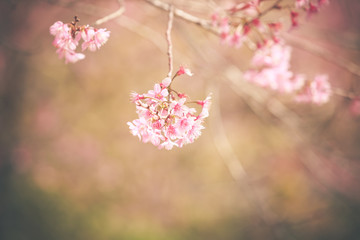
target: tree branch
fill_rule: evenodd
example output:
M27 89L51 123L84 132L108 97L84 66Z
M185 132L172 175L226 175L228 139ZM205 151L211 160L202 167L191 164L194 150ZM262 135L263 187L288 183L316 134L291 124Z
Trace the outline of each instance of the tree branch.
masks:
M219 33L217 29L213 28L211 22L207 20L199 18L188 13L184 11L174 7L174 15L186 21L197 25L203 28L204 29L209 31L217 35L219 35ZM171 5L171 4L166 3L159 0L143 0L153 6L166 11L170 11Z
M125 11L125 7L123 2L125 1L121 0L118 0L119 4L120 4L120 8L116 11L102 18L97 20L95 23L96 25L100 25L106 22L114 19L122 15Z
M169 16L168 25L166 33L166 37L168 45L168 53L167 51L168 56L169 66L169 70L168 77L171 78L173 70L173 61L172 48L171 33L173 21L174 14L174 10L173 6L171 6L169 12Z

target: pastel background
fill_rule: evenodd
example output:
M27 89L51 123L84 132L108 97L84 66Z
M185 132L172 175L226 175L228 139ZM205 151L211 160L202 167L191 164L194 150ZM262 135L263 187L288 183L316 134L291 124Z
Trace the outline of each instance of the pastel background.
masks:
M127 122L136 118L135 107L129 100L130 91L146 92L165 77L168 71L165 35L168 14L141 1L126 1L126 11L122 17L101 25L111 31L110 39L99 51L86 53L86 58L74 64L66 64L56 54L48 28L56 21L70 22L78 14L82 24L90 24L119 8L116 1L58 1L54 0L14 1L9 0L0 2L0 240L96 240L103 239L150 240L170 239L174 240L301 239L360 239L360 105L348 98L334 94L328 104L321 106L294 103L290 97L278 95L243 82L240 73L248 67L252 52L245 48L237 49L221 45L218 37L175 17L173 30L174 66L187 65L194 73L194 77L180 77L173 86L195 99L203 99L209 92L213 92L213 105L201 137L191 144L168 151L143 143L129 133ZM322 72L328 74L331 84L347 93L360 95L360 34L360 2L356 0L331 0L331 4L309 19L301 17L299 30L285 31L284 36L292 47L292 70L312 76ZM177 6L185 9L191 3L190 13L209 18L209 8L203 7L205 1L177 1ZM287 14L278 13L286 23Z

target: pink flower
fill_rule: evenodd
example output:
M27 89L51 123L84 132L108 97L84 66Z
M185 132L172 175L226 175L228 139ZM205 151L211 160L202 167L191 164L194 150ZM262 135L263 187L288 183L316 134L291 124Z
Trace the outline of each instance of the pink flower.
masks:
M318 0L318 2L319 6L328 5L329 4L329 0Z
M295 97L295 101L300 102L304 102L308 103L311 102L320 105L328 102L331 94L331 87L329 82L328 81L328 76L326 75L317 75L314 79L313 81L306 85L305 86Z
M258 8L261 1L262 0L253 0L248 2L247 2L241 10L242 10L245 16L251 17L255 17L258 13Z
M299 23L298 24L298 19L299 13L294 11L292 11L290 12L292 27L297 27Z
M237 48L241 47L244 39L240 34L240 33L235 32L232 36L231 39L231 45L235 47L236 48Z
M318 12L319 11L319 7L313 4L314 3L309 3L309 8L308 6L307 11L309 16L312 14L314 14Z
M270 42L262 48L257 50L252 60L253 69L247 70L244 74L244 79L263 87L272 89L281 93L297 93L295 100L299 102L313 102L319 104L327 101L326 97L330 88L327 84L327 79L324 79L324 76L317 76L313 82L307 85L305 82L306 77L301 74L295 74L289 69L290 67L291 48L280 43L276 43Z
M97 29L87 26L83 30L81 35L84 41L82 45L82 49L84 52L88 47L90 51L95 51L100 48L100 47L106 43L110 35L110 31L106 31L106 29Z
M311 91L309 87L305 87L305 88L301 90L301 92L296 95L294 99L295 99L296 102L303 103L308 103L312 102L312 95Z
M266 45L261 48L257 50L251 61L254 68L249 70L244 73L244 79L251 82L263 87L269 88L276 91L290 93L295 91L302 87L304 83L304 77L300 75L294 75L289 69L290 64L289 64L291 53L291 48L287 46L280 43L276 43L269 41Z
M350 104L350 105L349 109L351 114L356 117L360 115L360 97L355 97L357 98L354 98Z
M179 147L179 145L178 144L174 142L169 139L167 139L162 143L160 144L159 149L164 148L167 150L171 150L174 146Z
M309 3L309 0L296 0L295 4L296 8L301 8L305 6L305 5Z
M257 50L251 62L254 67L278 67L285 68L285 69L289 67L289 62L291 54L291 47L281 44L276 44L273 42L269 41L265 46Z
M328 81L328 76L326 75L317 75L310 85L310 89L312 94L312 101L317 104L323 104L329 101L329 98L331 94L331 87L329 82Z
M50 34L56 36L60 34L68 34L69 30L69 27L67 25L60 21L58 21L54 23L50 28Z
M192 142L201 135L201 131L204 127L202 125L204 120L209 114L210 102L211 98L209 95L204 101L197 101L198 104L201 105L202 109L199 115L196 115L196 110L187 106L186 104L187 98L185 95L175 97L168 92L173 90L169 88L169 81L167 78L163 80L161 84L155 84L154 89L142 94L132 93L131 96L132 102L134 102L137 110L138 118L128 123L131 132L134 136L138 136L143 142L150 142L160 149L164 148L168 150L172 149L174 146L179 147ZM180 74L185 74L186 70L182 68L178 71L185 72Z
M134 122L129 122L127 123L129 126L131 132L134 136L138 136L140 140L141 138L141 136L145 135L147 132L147 123L145 119L144 118L140 118L133 121Z
M108 40L110 32L105 29L97 29L87 26L77 27L76 24L78 21L75 16L75 21L70 24L65 24L60 21L55 22L50 28L50 34L55 36L53 44L58 50L56 51L60 58L65 58L65 63L71 62L74 63L80 60L85 58L85 55L81 53L76 53L76 49L82 37L84 41L82 45L82 49L83 51L88 48L92 51L94 51L99 48Z
M133 92L130 94L130 98L131 102L135 102L138 101L145 98L144 97L144 96L139 94L135 92Z
M273 23L268 23L269 28L275 32L276 33L278 33L282 28L282 24L279 22L275 22Z
M161 89L160 84L155 84L154 86L154 90L149 90L147 95L145 96L158 99L163 100L169 95L167 94L169 94L167 89L166 88L162 88Z
M170 77L168 77L162 80L162 85L163 87L167 87L170 86L171 82L172 81Z
M58 48L57 52L59 56L59 58L65 58L65 63L71 62L74 63L80 60L85 58L85 55L84 55L80 53L76 53L75 50L78 44L79 39L79 35L75 34L75 37L72 36L71 29L68 25L61 22L62 21L56 21L50 28L50 34L54 35L55 37L53 44L56 48Z
M72 62L70 63L74 63L85 58L85 55L81 53L76 53L75 51L65 48L60 48L56 51L58 54L60 59L61 58L65 57L65 63Z
M180 68L177 72L176 76L179 76L185 74L189 76L193 76L193 74L190 69L186 68L185 68L182 66L180 66Z
M220 35L221 41L222 43L226 43L228 41L230 32L230 26L228 20L228 18L224 17L226 18L221 19L220 23L219 24Z
M212 14L211 17L211 22L213 27L216 27L218 23L219 16L220 15L216 12Z
M199 116L201 118L207 118L209 115L209 111L211 104L211 93L206 99L202 101L198 101L197 103L202 106L202 110Z

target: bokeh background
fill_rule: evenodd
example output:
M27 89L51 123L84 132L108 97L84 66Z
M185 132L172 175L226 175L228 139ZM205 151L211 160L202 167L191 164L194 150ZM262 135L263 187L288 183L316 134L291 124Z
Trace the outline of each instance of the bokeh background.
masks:
M193 70L195 76L179 78L173 86L179 91L187 93L193 99L204 99L209 92L213 92L213 104L210 117L200 138L181 149L159 150L150 144L144 144L130 134L126 122L136 118L135 107L129 100L130 91L147 92L168 73L165 36L168 14L142 1L126 1L126 12L119 18L100 25L111 31L111 38L98 52L86 52L86 58L75 64L66 64L57 57L48 28L56 21L70 22L74 15L79 15L82 24L93 24L96 20L115 11L119 6L117 1L3 0L0 7L0 240L72 240L127 239L131 240L192 239L206 240L271 239L360 239L360 131L359 105L355 105L352 96L360 95L360 34L360 2L356 0L334 1L311 18L301 17L301 28L284 32L284 36L293 47L292 70L312 77L318 73L327 73L336 91L328 104L321 106L295 104L289 96L282 96L245 83L240 72L248 67L252 52L246 48L236 49L220 44L218 37L176 17L173 30L174 62L176 69L181 63ZM174 1L176 6L202 17L209 17L212 10L210 1ZM279 17L286 25L288 13L281 11L267 17Z

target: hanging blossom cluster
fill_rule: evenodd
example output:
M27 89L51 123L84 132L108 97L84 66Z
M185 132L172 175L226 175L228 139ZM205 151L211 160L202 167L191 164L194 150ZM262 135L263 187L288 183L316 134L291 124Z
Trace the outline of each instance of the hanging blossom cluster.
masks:
M204 129L203 123L205 118L209 117L209 110L211 102L211 94L206 99L201 101L189 102L186 94L176 92L171 88L171 84L175 77L185 74L192 76L191 70L181 67L172 79L168 77L163 80L160 84L155 84L154 89L143 94L131 93L131 101L136 104L137 113L139 118L127 123L132 134L144 142L150 142L160 149L164 148L170 151L174 146L182 147L186 144L191 143L201 135L201 130ZM188 106L189 103L195 103L201 107L201 112L196 115L196 109Z
M300 102L314 103L319 105L328 102L331 94L331 88L327 75L319 75L315 76L314 80L307 80L305 76L301 74L295 74L289 69L290 67L291 47L286 45L281 42L276 43L269 41L266 45L256 50L251 62L252 68L244 73L244 79L248 81L256 84L265 88L269 88L280 93L291 93L295 95L295 101Z
M57 49L56 53L59 55L59 58L65 58L65 63L71 62L74 63L85 58L85 55L81 53L77 53L76 49L81 39L83 40L81 47L84 52L87 48L91 51L95 51L101 47L102 45L106 43L110 35L110 31L108 31L104 28L98 29L92 27L88 25L80 26L76 26L79 20L75 15L75 20L70 23L64 23L60 21L55 22L50 28L50 34L56 37L54 38L53 44Z

